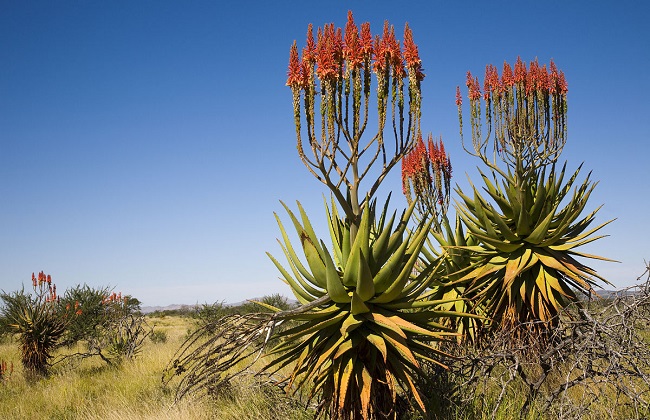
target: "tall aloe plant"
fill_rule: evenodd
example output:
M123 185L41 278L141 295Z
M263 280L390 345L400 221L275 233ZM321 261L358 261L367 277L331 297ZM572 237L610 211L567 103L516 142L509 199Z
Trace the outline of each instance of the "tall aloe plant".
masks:
M599 282L608 283L592 269L578 261L578 257L605 259L578 251L579 247L602 237L593 235L609 222L592 227L597 209L582 217L594 185L589 176L578 184L579 168L565 181L566 164L558 171L557 162L566 141L567 84L563 75L551 61L550 70L534 61L528 67L519 58L513 71L506 62L500 77L494 66L487 65L482 95L478 79L468 73L467 82L470 105L473 149L468 152L478 157L490 168L489 175L481 172L486 197L473 185L471 195L458 190L461 200L457 207L458 214L478 244L467 248L477 255L466 269L465 274L453 283L466 285L466 295L476 301L494 321L493 327L499 327L506 323L542 322L543 329L556 322L559 310L570 303L577 302L580 294L591 295ZM462 134L462 99L458 90L457 99ZM482 116L487 124L487 133L482 132Z
M287 85L292 88L298 153L310 172L331 190L332 206L326 206L332 244L331 250L316 235L303 209L299 206L299 219L285 206L300 240L306 266L291 244L281 221L282 247L291 269L287 270L276 260L272 259L298 300L305 305L319 304L310 310L288 317L305 323L281 333L288 339L271 351L277 356L267 368L274 369L293 364L288 384L293 387L312 386L310 395L322 398L321 409L337 419L379 418L390 413L394 416L399 389L407 390L416 406L424 412L425 406L415 381L421 360L438 361L441 354L435 344L447 334L438 320L444 313L430 309L437 304L427 299L434 267L419 272L415 268L432 222L425 217L408 233L406 227L416 203L412 203L394 226L396 214L387 219L387 202L378 218L373 197L387 174L420 140L420 82L424 77L418 52L409 27L405 27L403 49L395 38L393 27L386 22L382 34L373 40L369 24L364 23L359 31L350 12L344 32L330 24L319 30L316 42L309 27L306 45L300 59L296 44L292 45ZM363 135L368 127L373 73L376 81L377 130L367 137ZM392 118L393 142L383 138L387 118ZM375 176L364 193L361 186L371 174ZM304 142L309 144L311 156L305 151Z
M263 354L271 338L280 338L279 344L269 350L264 372L291 371L283 383L292 391L306 389L309 396L320 400L318 412L336 419L396 418L403 398L422 411L427 408L417 380L422 360L442 364L444 356L437 344L451 333L439 322L446 312L432 309L444 303L432 301L430 290L435 266L420 270L417 265L434 219L424 215L412 230L406 229L417 201L398 216L396 212L389 216L388 198L378 213L375 194L388 173L421 140L420 117L422 67L409 25L405 25L403 46L395 38L394 28L385 22L382 35L373 38L368 22L357 28L351 12L344 30L329 24L317 30L316 40L310 24L305 46L300 57L296 43L291 47L287 84L292 90L298 155L310 172L331 191L332 204L325 203L331 245L319 239L307 214L299 203L297 214L283 204L301 245L295 246L277 214L282 238L279 242L289 267L270 257L302 306L291 310L227 318L190 336L167 371L172 376L183 376L176 395L181 397L198 388L212 393L237 373L228 373L254 353ZM377 128L367 134L373 120L369 114L375 103ZM296 321L287 330L274 329L283 321ZM392 132L392 140L385 139L384 132ZM441 200L449 200L445 189Z

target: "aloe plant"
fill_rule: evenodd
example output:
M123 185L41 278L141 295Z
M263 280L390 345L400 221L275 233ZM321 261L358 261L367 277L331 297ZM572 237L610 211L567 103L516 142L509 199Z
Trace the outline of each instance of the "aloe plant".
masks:
M456 317L450 316L441 320L442 324L457 332L459 341L469 338L474 339L481 321L482 307L469 297L466 292L466 284L453 282L463 276L465 269L471 265L471 253L465 248L476 244L475 238L465 233L458 217L453 231L446 213L449 205L450 185L452 171L450 159L446 152L442 138L435 142L430 135L426 143L420 138L415 147L402 161L402 190L408 202L415 204L414 219L433 218L429 234L422 249L421 261L415 266L419 271L436 267L430 293L431 299L444 301L436 309L461 315L468 314L477 315L473 317L461 316Z
M579 300L577 293L590 295L599 282L608 283L603 277L576 259L580 257L601 259L605 258L579 252L576 248L603 237L593 235L609 222L591 228L597 209L583 217L581 215L595 186L588 177L569 194L578 176L580 168L564 184L565 166L559 172L553 164L546 175L543 169L519 194L511 177L499 183L482 174L486 190L494 205L473 187L474 196L468 196L459 191L463 203L459 207L460 216L471 234L481 244L470 249L478 254L472 265L472 270L456 282L468 282L467 292L474 295L477 300L494 319L502 322L558 321L557 314L562 307Z
M32 280L35 296L21 290L20 292L9 293L1 292L0 298L4 303L2 310L4 316L11 331L17 334L20 345L21 361L26 370L30 374L43 375L47 374L53 351L59 343L73 314L63 311L59 306L56 291L56 286L52 283L51 276L40 272L37 278L33 273Z
M229 317L190 336L167 371L183 378L176 393L180 398L198 387L212 394L234 376L229 370L256 353L262 355L268 344L279 339L280 343L265 353L271 357L263 371L274 373L286 367L292 371L283 383L289 391L304 390L312 398L320 398L318 414L327 414L333 419L369 419L398 417L398 399L404 399L424 412L426 405L417 380L422 360L440 364L445 356L437 344L451 334L439 321L446 313L432 309L444 303L431 301L429 289L433 281L434 266L421 270L416 268L433 219L425 214L411 231L407 226L417 204L417 199L397 218L397 211L389 217L387 198L381 212L377 212L375 195L386 176L415 146L420 138L422 64L409 27L405 26L403 46L395 39L394 27L385 22L381 36L373 37L367 22L358 29L350 12L344 31L330 23L318 29L316 40L310 24L306 44L300 56L295 41L291 48L287 82L292 91L298 155L311 174L329 189L333 201L325 204L331 244L326 244L318 236L300 203L296 214L283 204L300 241L300 248L292 245L289 234L276 214L282 238L280 244L289 266L285 268L275 257L270 257L302 306L272 314L252 314ZM376 106L376 128L368 135L371 125L370 108L374 102ZM297 322L282 330L274 327L288 320ZM386 140L383 133L388 124L393 140ZM376 89L376 102L371 98L374 85Z
M289 317L304 323L281 334L288 339L271 351L278 357L267 367L278 369L289 364L295 364L287 383L293 388L312 385L310 396L321 395L320 409L336 419L377 418L395 412L398 390L407 390L421 411L425 406L415 381L421 360L439 361L440 352L436 343L448 334L438 320L444 314L431 308L439 304L428 299L434 266L420 270L415 268L434 219L423 213L416 227L407 233L406 226L418 201L414 200L393 229L396 214L387 219L388 199L378 219L373 198L388 172L422 142L420 129L421 105L420 83L424 77L420 58L409 27L405 26L403 51L395 38L393 27L386 22L382 34L373 40L369 24L364 23L359 33L350 12L344 33L330 24L319 30L316 43L309 26L307 42L300 59L295 42L291 50L287 84L292 89L298 153L308 170L332 192L332 204L327 210L332 249L318 239L304 210L299 206L299 219L285 206L301 242L305 265L291 244L282 223L278 220L283 238L282 247L290 267L287 271L277 260L272 259L298 300L311 309ZM373 73L377 84L377 129L365 144L361 143L368 121ZM392 118L393 145L392 156L386 151L390 145L383 137L388 115ZM376 176L364 194L359 186L370 173ZM306 135L313 157L308 156L302 144ZM441 167L452 169L449 161L440 155ZM315 110L317 101L320 105L320 122ZM448 199L443 189L441 199Z
M316 237L308 217L299 204L299 218L285 206L301 242L304 265L288 238L285 228L278 219L283 238L282 248L291 268L288 272L275 258L271 257L296 296L304 305L326 296L326 301L310 311L285 317L302 323L279 334L284 340L269 353L276 356L265 369L274 371L292 364L291 374L286 379L289 389L299 389L306 384L311 384L310 398L320 394L322 401L320 408L335 418L371 418L394 411L399 390L407 390L418 408L425 410L424 401L416 382L422 359L441 364L441 357L448 356L438 348L438 343L452 335L439 321L448 314L432 308L445 303L429 299L429 288L433 280L433 266L413 274L432 221L422 221L411 232L406 230L415 202L402 214L395 227L395 213L387 219L387 202L379 218L373 204L364 212L355 241L350 242L350 226L339 214L334 203L327 209L333 253L329 251L327 245Z
M494 66L487 65L483 95L477 78L468 73L467 81L470 103L473 150L467 152L480 158L490 169L489 176L480 171L487 197L472 185L472 195L456 189L462 201L457 205L458 213L477 245L464 247L476 254L463 275L451 284L466 286L465 292L494 320L493 327L499 327L506 323L542 322L541 328L551 327L561 307L578 301L578 294L591 295L596 285L608 282L592 269L578 261L579 257L606 260L605 258L579 252L576 248L603 237L593 235L609 222L591 228L597 209L581 218L595 185L588 175L582 183L577 183L580 167L565 182L566 164L558 171L557 162L566 141L567 84L563 74L551 62L549 71L535 61L530 63L529 70L519 58L513 72L506 62L501 77ZM484 102L487 134L482 133L482 106ZM462 132L462 99L458 90L457 99Z
M431 229L427 242L422 250L422 267L435 266L437 271L433 274L436 280L431 285L430 299L443 301L435 309L454 313L460 316L447 316L440 322L458 334L456 338L459 343L467 340L475 342L484 324L489 321L485 308L468 289L468 281L459 281L479 259L471 250L478 245L478 241L471 233L465 232L461 218L457 216L453 230L446 214L441 219L439 229ZM466 316L468 313L475 316Z

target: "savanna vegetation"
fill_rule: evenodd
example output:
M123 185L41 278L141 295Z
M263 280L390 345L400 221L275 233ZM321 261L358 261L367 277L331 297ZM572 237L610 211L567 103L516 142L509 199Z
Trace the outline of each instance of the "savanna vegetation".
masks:
M567 139L567 80L554 63L504 63L502 70L488 64L483 82L468 72L466 96L457 88L457 103L462 146L479 164L480 182L466 190L451 187L452 163L442 140L422 135L421 85L425 77L411 29L406 24L401 44L387 21L381 34L373 35L367 22L358 27L350 12L344 29L328 24L314 31L310 24L301 54L296 43L291 47L287 84L292 92L298 156L311 174L331 192L323 207L330 237L322 239L299 201L295 207L282 203L287 216L276 216L284 262L268 254L297 301L296 305L277 295L236 307L216 303L173 313L140 314L137 299L81 285L58 296L50 275L33 276L33 291L1 294L3 343L0 352L0 417L49 418L387 419L646 418L650 416L650 266L639 279L640 285L604 299L597 296L597 288L609 285L586 261L606 258L585 253L582 246L599 239L608 222L594 224L597 213L588 202L596 183L560 158ZM393 210L389 197L379 197L381 184L399 164L408 208ZM465 140L467 120L471 129L471 141Z

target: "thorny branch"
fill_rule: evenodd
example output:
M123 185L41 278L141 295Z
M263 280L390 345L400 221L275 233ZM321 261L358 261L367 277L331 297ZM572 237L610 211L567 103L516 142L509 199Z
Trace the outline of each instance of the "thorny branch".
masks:
M251 313L242 315L236 314L225 316L198 329L187 338L174 356L163 374L163 383L168 384L176 378L181 377L176 387L176 397L177 401L191 393L202 395L214 395L221 389L229 386L230 380L249 370L262 354L273 335L274 330L292 315L308 311L329 301L330 297L326 295L308 304L292 309L274 313Z
M463 356L452 362L450 368L456 384L454 391L447 394L448 401L460 409L464 406L481 406L484 412L491 412L491 418L496 418L499 411L518 397L523 403L520 408L520 418L537 411L553 418L567 419L598 418L647 418L650 414L650 264L646 264L646 270L637 280L646 277L644 283L626 289L612 296L568 307L560 315L559 327L551 331L532 333L515 340L513 331L505 330L494 336L490 343L481 347L460 347L455 350ZM531 327L528 331L541 331Z

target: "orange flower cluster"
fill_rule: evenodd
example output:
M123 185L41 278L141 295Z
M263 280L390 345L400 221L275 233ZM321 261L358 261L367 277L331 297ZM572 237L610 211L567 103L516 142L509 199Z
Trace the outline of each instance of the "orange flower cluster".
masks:
M510 65L505 61L501 77L496 67L490 64L486 66L483 90L483 97L486 101L493 97L500 97L506 92L510 92L513 87L526 95L541 94L552 94L566 95L568 88L565 77L563 72L557 70L555 63L551 60L548 71L546 65L540 66L537 59L530 62L528 70L525 63L518 57L515 65L514 74ZM467 72L467 78L468 96L471 101L476 101L482 96L478 78Z
M494 146L501 159L511 162L523 161L529 170L554 162L566 142L566 123L568 86L563 72L559 71L552 59L549 66L539 64L538 60L531 61L528 66L518 57L513 69L506 61L500 74L494 65L486 65L482 91L478 78L467 72L466 84L470 101L472 140L476 153L485 157L487 152L486 148L490 138L495 140ZM456 100L462 137L463 123L461 106L463 101L457 90ZM487 123L487 133L483 133L482 117ZM481 98L485 103L484 111L481 105Z
M33 287L42 286L40 285L46 284L50 285L52 281L50 275L45 275L43 271L39 272L38 277L37 278L33 272L32 275L32 279Z
M430 182L430 174L428 169L429 155L421 135L418 141L412 151L402 159L402 175L403 193L407 196L409 188L409 181L410 181L422 176L426 176L426 182Z
M462 96L460 91L460 87L457 86L456 91L456 105L460 107L462 104Z
M432 202L442 207L448 201L452 171L451 161L446 152L442 140L434 141L430 134L426 145L421 136L413 150L402 159L402 180L403 192L410 204L412 200L411 188L416 196L430 207Z
M372 68L379 75L392 68L393 77L402 79L407 76L404 64L417 80L422 80L424 76L417 47L413 40L411 29L406 25L404 33L404 48L403 53L399 42L395 38L394 27L385 22L382 36L376 36L373 42L369 23L363 23L360 33L350 10L343 35L341 28L335 28L333 24L327 24L322 28L318 28L317 39L314 43L312 25L308 26L307 43L302 52L302 59L298 56L298 51L295 41L291 48L288 71L287 85L294 89L305 89L315 73L318 79L322 82L346 78L351 70L356 70L366 67L373 59Z
M32 272L32 284L35 291L37 287L41 288L41 296L45 293L45 302L59 302L59 297L56 291L56 285L52 283L52 279L50 275L45 275L43 271L38 273L38 277Z
M83 313L80 307L81 306L79 302L77 301L76 300L74 305L75 315L80 315ZM71 306L69 302L66 306L66 310L67 312L71 310Z
M56 285L54 284L50 284L52 285L48 285L49 293L47 297L46 298L46 302L57 302L59 301L59 297L57 295L56 289Z
M102 300L102 304L118 303L119 304L126 304L128 300L128 297L126 296L123 297L121 292L117 293L113 292L113 293L107 296Z
M473 77L471 72L467 71L467 77L466 86L467 84L469 94L468 95L471 102L479 100L481 96L480 85L477 77ZM456 105L460 105L457 97Z

